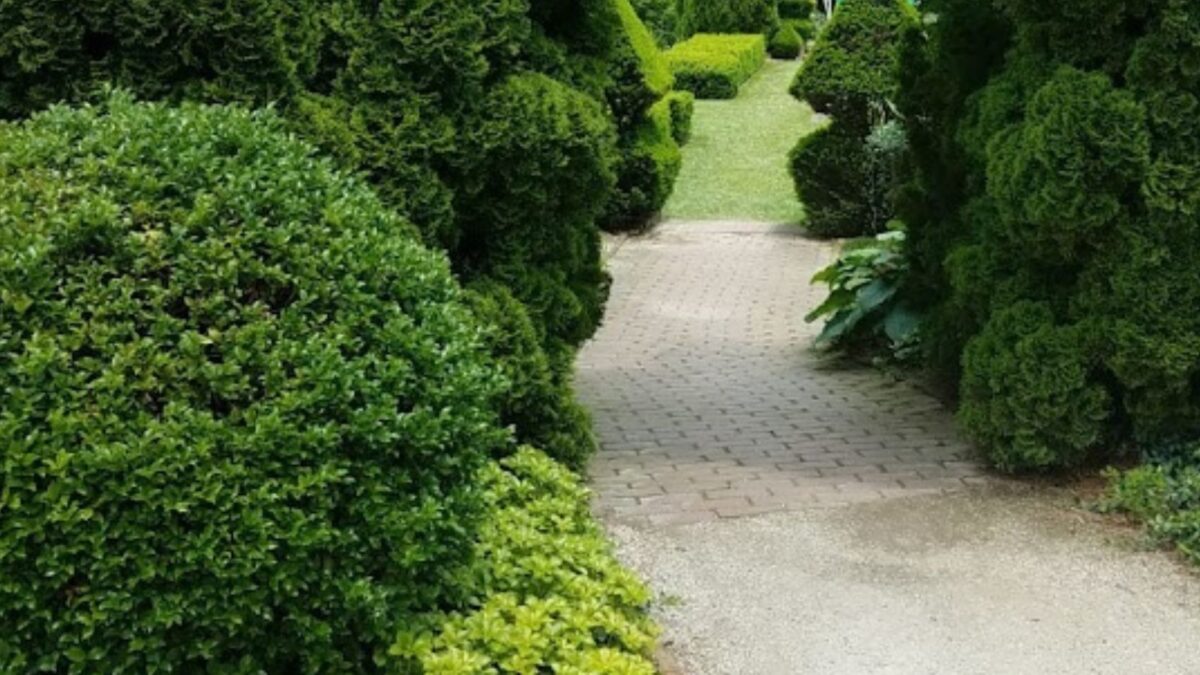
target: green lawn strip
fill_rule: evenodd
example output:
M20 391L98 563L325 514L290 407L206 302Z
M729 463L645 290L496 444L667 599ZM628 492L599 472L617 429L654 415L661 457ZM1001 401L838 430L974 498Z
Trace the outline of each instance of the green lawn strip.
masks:
M821 125L809 107L798 102L789 95L788 88L799 65L796 61L772 61L743 86L736 99L723 101L696 100L692 138L683 149L684 163L674 193L663 211L667 218L698 220L723 220L742 219L792 224L803 221L803 208L797 199L788 169L788 152L802 136Z

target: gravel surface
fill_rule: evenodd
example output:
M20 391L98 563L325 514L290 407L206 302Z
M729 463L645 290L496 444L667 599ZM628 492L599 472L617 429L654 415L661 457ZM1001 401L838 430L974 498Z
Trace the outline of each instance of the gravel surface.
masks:
M944 496L914 497L656 529L609 524L624 559L647 577L659 597L657 612L666 629L666 649L688 675L905 674L1030 674L1193 675L1200 672L1200 580L1166 553L1138 550L1135 534L1073 507L1061 494L1000 486Z

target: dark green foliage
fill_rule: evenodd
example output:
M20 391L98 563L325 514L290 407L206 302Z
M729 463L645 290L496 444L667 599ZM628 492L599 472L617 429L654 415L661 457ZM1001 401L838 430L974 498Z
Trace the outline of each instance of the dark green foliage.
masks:
M778 14L783 19L798 19L805 20L810 19L816 8L816 4L815 0L779 0L778 5Z
M497 395L497 406L502 424L514 428L518 442L537 446L554 459L576 470L582 470L595 445L588 414L575 400L569 381L563 373L567 369L553 367L542 348L535 326L528 317L524 306L514 298L507 288L497 283L484 281L469 286L465 296L484 330L484 345L507 381Z
M761 35L733 35L699 34L675 46L665 54L675 76L676 87L693 93L699 99L728 99L736 97L739 87L763 66L766 56L766 41Z
M781 59L796 59L801 55L803 48L802 41L791 22L784 22L779 29L774 32L767 45L768 52L772 58Z
M981 444L991 462L1001 470L1020 471L1052 468L1079 463L1103 437L1110 412L1108 392L1091 377L1094 364L1088 347L1095 342L1083 326L1056 326L1052 310L1044 304L1022 301L1000 309L967 348L964 357L963 400L959 414L965 428Z
M676 0L679 33L681 37L689 37L698 33L756 33L767 35L774 31L778 25L779 17L776 5L777 0Z
M598 102L547 77L529 74L514 76L493 90L484 103L485 115L471 135L459 141L471 150L459 170L455 208L460 220L464 241L454 252L469 278L487 278L504 284L527 307L553 364L567 366L571 349L592 334L601 316L608 283L599 258L599 234L594 224L613 186L612 129Z
M918 318L900 298L899 291L909 266L902 252L905 235L903 229L896 229L873 238L850 242L838 260L818 273L811 281L829 285L830 296L804 318L809 323L825 317L826 323L816 342L818 347L858 351L888 351L891 357L901 361L912 357L917 342Z
M675 0L631 0L637 14L653 34L660 48L667 48L674 44L678 38L676 6Z
M800 38L803 44L815 38L818 32L816 25L812 19L787 19L782 22L785 24L790 25Z
M869 222L870 206L864 197L863 188L867 181L867 168L866 145L860 137L845 133L834 124L803 137L791 152L790 163L799 199L805 206L806 228L811 234L821 237L847 237L863 234L864 223Z
M925 333L939 371L957 377L950 364L961 354L964 420L1004 468L1064 466L1129 439L1146 442L1200 432L1200 318L1190 308L1200 304L1200 230L1196 219L1200 179L1200 125L1194 112L1200 104L1200 72L1191 65L1200 53L1200 6L1171 0L1155 3L1009 0L999 3L1005 17L965 0L939 0L928 7L939 15L926 36L911 35L904 59L916 65L900 100L914 130L914 181L902 192L901 209L912 216L913 301L935 307ZM1037 321L1015 332L1018 316L1030 324L1036 306Z
M449 574L471 554L474 529L484 507L475 477L487 458L506 444L490 406L500 380L479 345L476 326L442 256L423 249L414 228L387 209L367 187L312 156L310 147L290 139L274 115L189 105L175 109L112 98L103 109L54 109L20 125L0 126L0 391L0 435L5 444L0 489L0 670L7 672L369 672L398 625L452 597Z

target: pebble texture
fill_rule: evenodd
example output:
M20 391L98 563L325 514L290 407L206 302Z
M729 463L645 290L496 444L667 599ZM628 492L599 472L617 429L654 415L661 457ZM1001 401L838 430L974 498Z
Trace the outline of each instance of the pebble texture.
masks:
M954 429L952 416L933 399L874 370L833 363L808 348L818 327L805 324L802 316L823 298L809 278L836 255L833 246L804 239L790 229L758 224L672 222L646 236L606 241L614 285L605 326L581 354L577 379L580 395L593 411L602 447L590 468L597 509L617 541L619 554L649 580L656 593L672 675L1040 675L1045 673L1192 675L1200 672L1200 582L1167 555L1136 549L1132 531L1119 531L1077 508L1062 494L987 477Z

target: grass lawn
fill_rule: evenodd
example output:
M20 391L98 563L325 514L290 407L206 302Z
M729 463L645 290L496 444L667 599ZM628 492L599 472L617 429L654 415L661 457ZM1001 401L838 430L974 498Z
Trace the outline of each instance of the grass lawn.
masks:
M674 192L664 209L667 218L694 220L752 220L776 223L800 223L803 219L803 209L796 197L787 165L788 152L804 134L819 126L811 109L792 98L787 91L800 61L770 61L744 86L736 99L725 101L697 101L692 138L683 149L683 167Z

